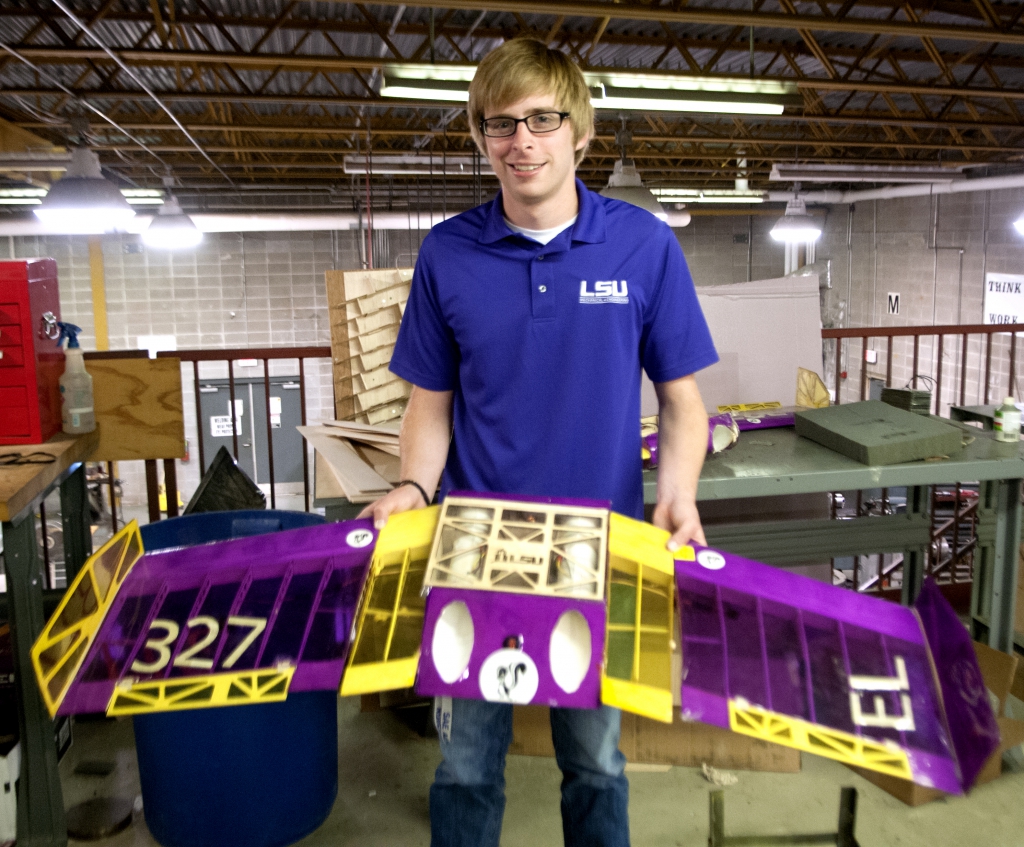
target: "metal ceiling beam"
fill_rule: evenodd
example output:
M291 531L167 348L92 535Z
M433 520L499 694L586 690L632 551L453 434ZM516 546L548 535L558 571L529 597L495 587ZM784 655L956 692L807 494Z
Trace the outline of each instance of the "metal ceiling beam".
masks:
M721 44L720 38L672 35L640 35L605 30L601 43L625 46L653 46L660 50L677 44L690 49L717 49ZM373 35L377 30L366 20L317 20L290 18L279 25L282 30L363 35ZM474 32L481 38L499 39L507 36L507 29L450 23L446 25L447 33L463 40ZM275 19L269 16L249 15L222 15L218 19L222 25L235 28L248 26L261 31L274 24ZM151 23L153 18L150 13L119 9L105 15L104 20L109 23ZM901 48L890 45L885 52L897 60L930 61L923 49ZM833 61L837 58L857 59L863 55L864 49L842 45L821 45ZM990 60L994 66L1024 67L1024 55L997 53ZM975 45L961 52L954 52L948 48L940 54L948 65L958 65L979 49ZM182 14L180 9L175 20L176 26L214 25L209 18L195 14ZM428 24L403 21L396 30L397 34L423 36L428 32ZM754 40L755 52L775 54L779 48L779 43ZM25 10L0 9L0 20L6 17L25 18ZM811 52L797 41L787 47L793 52L809 56ZM969 11L971 6L962 4L962 11Z
M631 2L537 2L533 0L440 0L440 7L437 0L408 0L402 5L426 8L442 8L451 10L496 11L509 13L596 18L608 17L617 20L663 22L671 24L736 26L822 32L895 35L916 38L934 38L1024 45L1024 30L1017 28L1009 32L991 27L900 22L881 18L857 17L832 18L823 15L789 14L689 7L676 9ZM398 3L382 3L391 6Z
M387 61L372 57L332 57L312 55L270 54L253 55L218 52L195 52L127 49L116 51L120 59L142 66L181 65L225 65L236 70L244 69L270 71L291 70L350 73L355 71L380 69L383 64L399 66L412 63L401 61ZM1024 90L999 87L935 85L928 83L885 83L860 80L805 78L794 80L792 76L763 76L767 80L795 82L800 89L809 91L868 92L923 96L962 97L1024 100ZM88 48L44 47L19 47L20 54L34 61L95 62L101 64L112 61L103 51ZM628 73L637 70L629 68L602 68L603 71ZM722 74L705 74L703 78L712 79ZM677 72L659 72L666 76L677 76ZM425 106L431 101L413 101ZM475 65L462 63L468 68ZM171 92L159 92L161 96Z
M140 65L195 65L223 65L233 69L280 71L284 66L296 71L314 71L344 73L381 68L382 60L372 57L344 57L278 55L263 57L225 53L189 53L158 50L123 50L118 52L122 59L130 58ZM796 81L798 88L804 91L866 92L915 96L927 96L1024 100L1024 89L1000 87L933 85L926 83L883 83L864 80L833 80L804 78ZM19 53L38 62L48 59L60 59L110 61L101 51L52 47L19 48ZM380 101L389 105L403 105L408 108L451 108L451 103L441 101L389 99ZM111 95L102 90L78 89L75 94L82 97ZM234 96L249 101L254 97L250 92L240 91ZM352 96L351 101L356 104L367 104L369 98ZM793 77L763 77L786 82L794 82ZM177 92L159 91L161 98L173 97ZM209 96L223 95L228 92L203 92ZM2 89L0 94L9 93L17 89ZM717 75L709 74L704 77L713 81ZM396 61L388 65L403 65ZM99 55L84 55L95 52Z
M898 126L920 129L947 129L953 127L966 130L1015 130L1024 128L1024 124L1014 121L981 120L957 114L939 118L923 118L916 112L896 115L890 111L847 110L840 114L786 114L776 117L757 117L756 126L771 125L817 123L860 125L864 123ZM167 101L203 104L226 103L320 105L333 107L422 108L422 101L378 98L279 94L257 95L223 92L164 92L161 97ZM135 101L139 99L136 92L121 90L113 91L74 92L85 99ZM54 89L15 89L0 89L0 97L6 94L19 97L56 97L61 93ZM126 128L151 129L171 128L171 124L157 124L126 121L122 123ZM44 129L53 125L35 121L15 120L19 126L34 129ZM414 127L414 134L444 134L427 126ZM246 125L218 125L224 131L247 129ZM297 133L305 131L307 127L298 127L292 122L285 128ZM682 124L692 124L696 118L690 115L676 121ZM279 131L272 125L267 125L268 131ZM260 125L249 125L252 130L258 129ZM314 126L309 131L322 131ZM365 126L359 126L360 131L365 131ZM186 120L186 126L195 125Z

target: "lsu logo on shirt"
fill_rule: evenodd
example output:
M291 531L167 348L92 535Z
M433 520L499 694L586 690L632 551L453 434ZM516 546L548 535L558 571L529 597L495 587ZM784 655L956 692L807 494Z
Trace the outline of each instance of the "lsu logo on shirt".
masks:
M629 302L628 295L628 286L626 280L602 280L590 282L586 280L580 280L579 300L580 304L589 304L612 303L625 304Z

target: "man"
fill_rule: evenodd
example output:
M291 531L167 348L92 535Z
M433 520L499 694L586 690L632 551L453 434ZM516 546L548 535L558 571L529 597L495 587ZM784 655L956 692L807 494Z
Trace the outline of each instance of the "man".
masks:
M473 138L489 160L502 187L497 199L435 227L423 243L390 369L414 385L400 435L403 483L364 511L381 527L391 513L425 506L441 478L441 497L451 490L608 500L615 511L643 519L639 424L641 366L655 383L660 412L659 479L653 522L670 531L669 550L704 538L695 504L697 481L706 450L707 419L693 374L717 360L683 255L670 229L644 210L591 193L574 175L593 134L593 112L583 75L565 55L531 39L514 39L482 60L470 88L468 111ZM429 795L433 846L498 847L504 806L504 762L511 735L511 705L455 699L441 734L442 760ZM551 722L557 760L563 774L561 807L565 845L628 845L628 786L618 745L620 712L603 706L596 710L552 709Z

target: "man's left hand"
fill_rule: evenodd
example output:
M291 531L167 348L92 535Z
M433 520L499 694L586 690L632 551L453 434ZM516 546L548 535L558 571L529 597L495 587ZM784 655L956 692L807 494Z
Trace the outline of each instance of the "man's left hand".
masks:
M671 536L666 545L667 549L673 552L691 541L706 547L706 541L695 501L688 498L679 498L670 502L660 502L655 506L652 516L652 524L670 532Z

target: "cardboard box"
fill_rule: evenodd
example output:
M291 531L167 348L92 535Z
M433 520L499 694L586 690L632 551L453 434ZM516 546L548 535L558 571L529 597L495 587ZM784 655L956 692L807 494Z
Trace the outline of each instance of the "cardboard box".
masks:
M1002 757L1005 752L1024 742L1024 721L1003 717L1007 696L1015 685L1018 668L1018 657L995 650L986 645L974 642L975 651L983 677L996 713L1001 737L999 748L989 758L975 781L976 786L989 782L999 777L1002 771ZM943 792L884 774L859 768L851 768L868 781L911 806L917 806L947 796Z
M706 763L717 768L783 772L791 773L800 771L800 753L796 750L745 736L702 723L682 721L676 708L673 724L667 724L623 712L620 748L630 763L678 765L696 767ZM509 752L518 755L553 756L548 708L543 706L515 706L513 716L513 738Z

